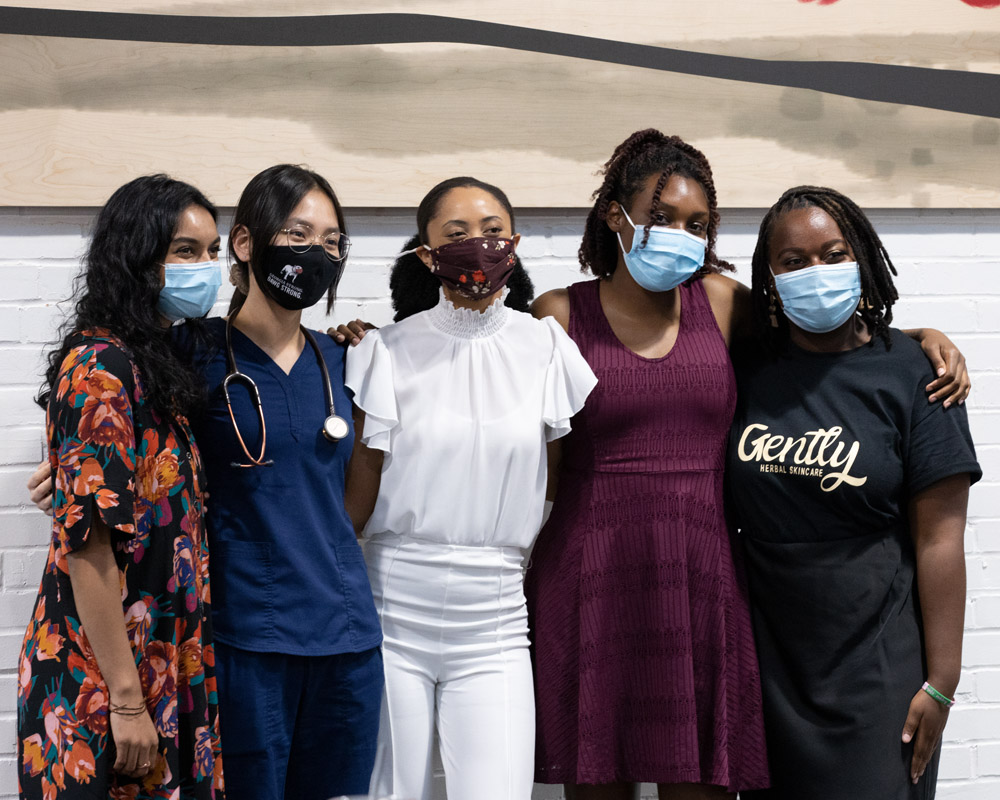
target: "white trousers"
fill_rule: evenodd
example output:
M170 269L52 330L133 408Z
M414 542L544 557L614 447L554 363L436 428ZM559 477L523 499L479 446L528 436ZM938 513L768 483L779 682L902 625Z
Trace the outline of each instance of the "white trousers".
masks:
M385 690L379 740L391 754L381 775L373 776L376 786L406 800L430 800L432 788L432 750L436 726L449 800L529 800L532 791L535 728L533 691L520 549L512 548L452 546L418 541L409 537L382 534L366 542L365 551L371 583L384 634Z

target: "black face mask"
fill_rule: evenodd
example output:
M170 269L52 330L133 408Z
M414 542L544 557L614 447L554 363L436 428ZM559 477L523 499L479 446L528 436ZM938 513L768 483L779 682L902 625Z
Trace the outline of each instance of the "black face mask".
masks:
M259 286L270 298L287 310L300 310L310 307L319 301L340 275L343 261L331 261L322 248L315 246L303 253L296 253L291 247L268 245L260 273L255 275Z

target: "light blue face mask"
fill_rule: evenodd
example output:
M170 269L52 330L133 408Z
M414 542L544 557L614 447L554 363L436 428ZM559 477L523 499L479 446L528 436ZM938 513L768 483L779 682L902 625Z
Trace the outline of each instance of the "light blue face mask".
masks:
M219 260L192 264L164 264L164 285L160 292L157 304L157 311L172 322L182 319L198 318L207 314L216 301L221 284L221 269Z
M784 314L797 327L812 333L825 333L835 330L851 318L858 306L861 295L860 271L857 262L832 264L822 264L778 275L772 274Z
M644 247L640 247L642 236L624 208L621 207L626 219L634 230L632 246L627 253L618 234L619 245L623 252L625 264L636 283L648 291L659 292L669 291L684 282L703 266L707 244L705 240L681 230L655 226L650 228L648 239Z

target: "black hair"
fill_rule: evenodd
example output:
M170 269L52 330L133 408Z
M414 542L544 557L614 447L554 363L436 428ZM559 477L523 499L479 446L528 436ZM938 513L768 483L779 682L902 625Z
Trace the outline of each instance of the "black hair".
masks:
M403 246L403 252L393 264L390 275L390 292L394 314L393 321L398 322L407 317L434 307L439 301L440 282L412 250L420 246L419 235L414 235ZM520 259L515 252L515 266L507 284L509 292L503 303L514 310L527 312L534 297L534 286Z
M772 279L769 260L770 240L774 227L782 215L792 210L817 207L832 217L850 247L859 266L861 282L861 299L858 310L870 333L880 337L888 349L891 345L889 326L892 320L892 306L899 297L891 277L898 273L865 212L850 199L834 189L812 186L798 186L786 191L767 212L762 221L752 261L752 317L756 335L775 353L788 341L789 324L778 303L772 301ZM772 312L777 323L776 327L771 324Z
M188 415L204 401L203 381L176 353L156 307L161 287L161 268L183 211L191 206L203 207L216 221L217 209L198 189L159 173L134 179L116 190L98 214L84 261L84 270L75 278L73 293L77 300L72 314L60 329L61 344L49 352L44 384L35 401L45 408L62 366L78 332L103 328L122 342L130 354L143 380L145 395L155 410L167 418L180 414Z
M509 215L512 233L516 231L514 210L505 193L497 187L469 176L461 176L442 181L431 189L422 200L417 211L418 232L404 244L402 253L393 264L390 276L390 289L395 321L399 321L416 313L430 309L438 303L440 283L416 254L410 251L428 242L427 229L430 221L437 213L444 196L453 189L463 187L478 188L494 196ZM534 296L534 287L520 259L515 252L515 266L507 285L510 290L504 304L518 311L527 311Z
M715 187L709 162L702 152L676 136L668 136L655 129L645 129L634 133L618 146L599 174L605 175L602 184L593 194L594 204L587 216L583 238L578 254L582 270L604 279L610 278L617 266L619 249L618 238L606 223L609 204L614 200L627 209L651 175L659 174L650 211L651 218L658 205L661 193L672 175L676 175L693 180L699 184L705 193L709 209L705 262L694 277L735 268L727 262L719 260L715 252L716 239L720 220ZM652 221L645 225L642 243L647 243Z
M417 222L419 241L423 244L428 244L427 228L431 219L437 214L441 201L452 189L468 187L481 189L492 195L504 208L509 215L512 233L516 231L515 217L512 205L504 192L496 186L468 176L461 176L448 179L439 183L430 190L421 201L417 210Z
M332 201L342 234L347 234L346 222L341 205L329 182L317 173L299 165L280 164L268 168L254 176L243 191L234 214L228 247L231 261L230 276L236 287L229 309L230 314L239 309L246 300L251 268L259 285L264 281L263 264L266 255L266 247L279 232L294 209L311 190L318 189ZM249 263L241 261L235 253L233 232L239 226L245 226L253 243ZM347 263L344 258L337 278L327 292L327 314L331 310L336 298L337 285Z

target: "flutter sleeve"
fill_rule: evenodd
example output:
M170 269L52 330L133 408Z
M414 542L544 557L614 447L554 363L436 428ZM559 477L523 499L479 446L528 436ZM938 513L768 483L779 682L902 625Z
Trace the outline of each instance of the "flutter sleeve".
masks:
M51 395L47 411L48 457L54 473L53 536L62 555L80 549L89 538L95 510L106 525L119 537L130 538L136 534L134 511L136 461L132 395L135 385L131 360L119 347L105 340L85 340L66 355Z
M553 317L546 317L542 321L548 328L552 342L552 356L546 372L543 400L543 420L546 426L546 441L552 441L569 433L571 429L570 419L582 408L588 396L597 383L597 378L575 344Z
M354 403L366 414L361 440L367 447L391 453L392 433L399 423L394 386L391 356L378 331L369 331L357 346L348 348L345 383L353 393Z

